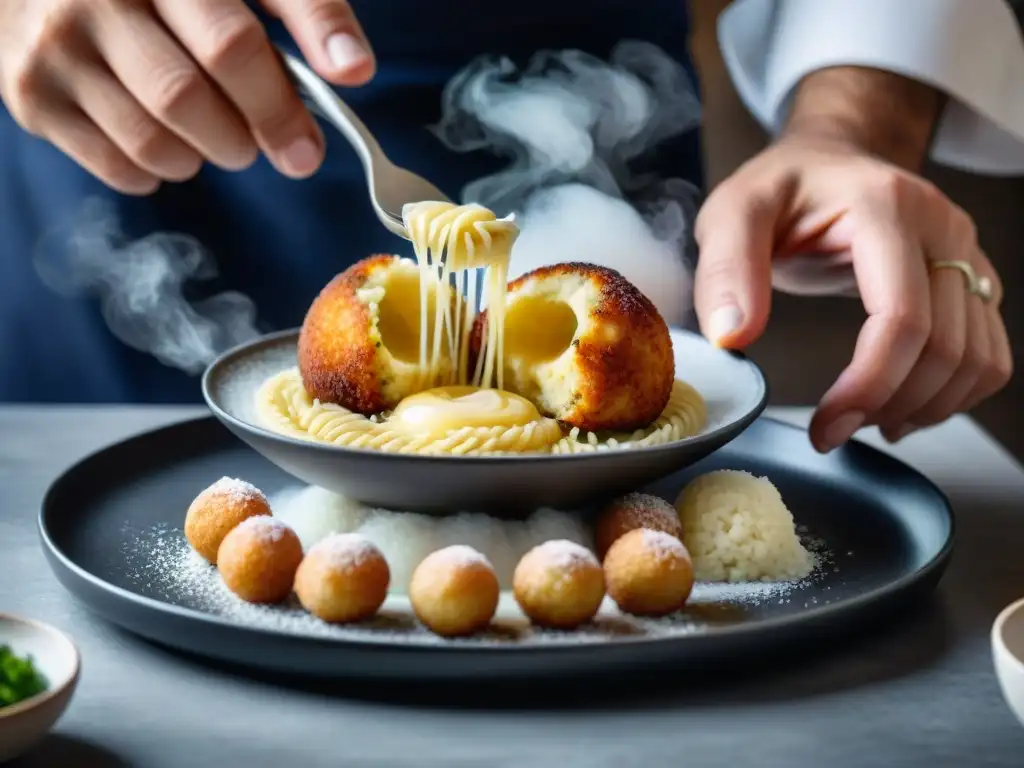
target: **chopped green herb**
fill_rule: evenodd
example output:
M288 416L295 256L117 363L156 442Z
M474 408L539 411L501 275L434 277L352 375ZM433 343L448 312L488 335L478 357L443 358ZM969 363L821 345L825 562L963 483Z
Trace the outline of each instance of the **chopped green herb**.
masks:
M23 658L16 655L8 645L0 646L0 708L18 703L45 691L48 685L46 679L36 668L31 656Z

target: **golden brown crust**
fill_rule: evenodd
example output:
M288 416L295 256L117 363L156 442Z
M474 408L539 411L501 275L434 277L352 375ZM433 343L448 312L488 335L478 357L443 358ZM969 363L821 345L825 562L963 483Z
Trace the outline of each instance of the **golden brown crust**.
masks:
M187 510L184 528L186 538L195 551L212 564L216 566L218 549L226 536L239 524L250 517L272 515L267 499L263 495L233 494L215 490L208 488L198 495Z
M303 558L303 551L301 543L294 531L286 527L282 528L279 536L265 540L251 530L240 526L233 529L223 541L218 551L217 562L221 577L226 587L241 599L251 603L271 604L283 602L291 593L296 572Z
M630 431L646 427L660 415L668 403L675 375L673 351L668 327L655 306L643 293L618 272L609 268L578 262L569 262L539 268L523 275L508 285L509 300L532 282L558 276L582 276L599 290L600 300L590 311L590 316L596 321L592 329L574 341L574 364L580 374L580 384L564 407L549 415L569 425L588 431ZM471 338L471 359L479 353L486 314L485 310L478 316ZM605 332L613 332L614 338L604 338Z
M602 561L614 542L630 531L639 528L661 531L681 540L683 532L682 524L673 506L661 498L639 493L633 493L614 500L604 507L599 514L594 528L595 548L598 558Z
M548 628L568 630L590 621L598 612L605 595L604 573L598 562L572 558L567 562L551 561L543 550L535 547L521 559L513 574L513 594L521 610L534 625Z
M608 594L623 612L640 616L663 616L679 610L685 606L694 586L694 572L689 554L683 545L667 534L643 529L635 529L625 534L613 543L604 559L604 570ZM670 549L656 539L663 537L679 546Z
M413 572L407 592L414 613L419 621L434 633L444 637L469 636L487 628L497 609L500 597L500 586L494 571L488 563L475 560L461 563L447 560L451 547L431 553Z
M314 547L306 555L295 573L294 592L300 603L309 612L326 622L339 624L362 621L373 617L385 602L390 584L390 569L383 555L376 549L346 565L339 565L330 551Z
M312 303L303 322L298 343L298 366L305 388L312 398L339 405L365 415L382 412L398 404L386 402L377 363L377 346L370 336L372 319L367 305L356 296L357 292L376 271L389 268L399 259L395 255L377 254L363 259L332 279Z

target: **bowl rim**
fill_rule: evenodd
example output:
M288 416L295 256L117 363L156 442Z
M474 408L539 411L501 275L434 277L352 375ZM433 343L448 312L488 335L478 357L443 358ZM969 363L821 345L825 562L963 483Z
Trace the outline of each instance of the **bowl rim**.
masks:
M301 328L295 327L268 333L234 346L217 356L205 369L201 378L201 391L207 406L217 419L231 428L273 441L323 453L368 457L372 456L380 461L409 462L432 464L458 462L523 464L542 461L546 463L557 462L613 460L625 452L615 450L565 454L526 453L518 454L451 456L447 455L398 453L330 444L288 436L236 417L223 408L213 394L213 381L220 371L246 353L277 344L294 337L297 343ZM762 415L770 400L771 390L765 371L743 352L719 347L719 351L743 362L753 371L761 385L760 399L742 416L713 430L668 443L628 449L628 454L642 456L670 452L695 441L714 441L734 433L740 434ZM677 332L701 338L699 334L682 328L670 328L670 332Z
M41 706L59 696L75 683L80 673L81 663L81 655L76 645L67 633L47 623L0 611L0 620L23 625L55 638L64 645L70 653L72 664L71 672L58 684L52 684L44 691L17 703L0 709L0 723Z
M1010 618L1024 609L1024 596L1003 608L993 623L991 633L992 642L995 647L1004 651L1004 655L1017 670L1024 672L1024 653L1020 654L1011 649L1005 641L1004 632L1005 627Z

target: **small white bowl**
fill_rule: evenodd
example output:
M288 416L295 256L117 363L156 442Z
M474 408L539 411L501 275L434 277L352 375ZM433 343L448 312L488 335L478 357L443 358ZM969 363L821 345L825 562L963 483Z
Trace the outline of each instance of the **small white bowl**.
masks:
M1020 722L1024 726L1024 598L1006 607L999 615L993 625L991 637L995 670L1003 696Z
M63 633L49 625L0 613L0 645L9 645L18 656L30 655L37 668L46 678L48 686L44 692L16 704L0 708L0 764L24 754L45 736L62 715L75 690L79 676L80 662L79 653L73 642Z

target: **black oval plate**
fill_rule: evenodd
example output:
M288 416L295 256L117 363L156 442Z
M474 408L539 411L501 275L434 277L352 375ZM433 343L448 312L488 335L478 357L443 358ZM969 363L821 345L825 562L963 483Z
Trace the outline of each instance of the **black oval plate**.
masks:
M38 522L45 554L58 579L71 593L104 618L154 642L216 660L258 668L270 672L329 678L426 682L439 680L466 681L602 675L668 665L673 671L697 670L718 662L734 663L819 642L823 636L851 632L923 595L937 583L951 555L954 523L947 499L930 481L901 462L858 442L824 457L812 451L804 431L769 419L760 419L745 433L708 459L648 488L670 500L693 475L719 468L738 468L769 476L779 488L799 523L826 542L833 558L819 576L784 599L765 600L716 619L712 611L700 631L658 636L626 635L584 644L567 637L523 642L447 642L431 637L396 642L390 633L364 629L342 637L255 625L210 611L189 587L171 588L139 573L138 531L164 525L172 537L180 537L185 510L197 491L221 475L243 477L271 493L293 484L292 478L234 437L210 416L145 433L96 452L69 469L50 486Z

